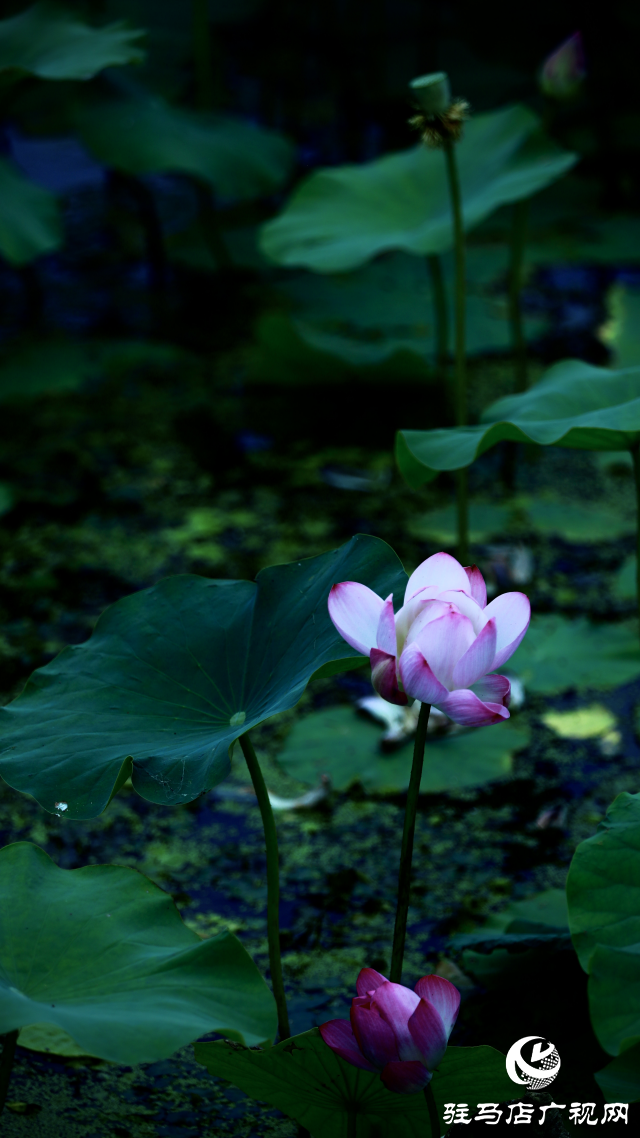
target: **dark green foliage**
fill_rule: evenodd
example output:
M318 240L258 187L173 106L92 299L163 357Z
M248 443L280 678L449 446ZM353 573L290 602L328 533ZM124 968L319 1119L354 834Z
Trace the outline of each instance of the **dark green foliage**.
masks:
M273 1036L276 1027L274 998L238 938L226 932L205 942L183 924L171 898L136 870L112 865L94 865L71 871L61 870L39 847L26 843L17 843L0 850L0 883L5 911L0 934L0 1034L34 1024L53 1024L72 1037L81 1052L123 1064L167 1058L180 1047L208 1031L228 1031L252 1044Z

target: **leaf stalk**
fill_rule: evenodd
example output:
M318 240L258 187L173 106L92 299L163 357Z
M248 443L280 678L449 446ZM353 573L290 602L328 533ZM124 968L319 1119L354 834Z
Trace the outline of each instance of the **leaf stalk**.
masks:
M276 826L268 792L256 754L248 733L240 736L239 740L251 777L262 819L264 829L267 865L267 924L270 971L278 1018L278 1034L281 1042L290 1036L290 1030L282 970L280 946L279 913L279 858Z

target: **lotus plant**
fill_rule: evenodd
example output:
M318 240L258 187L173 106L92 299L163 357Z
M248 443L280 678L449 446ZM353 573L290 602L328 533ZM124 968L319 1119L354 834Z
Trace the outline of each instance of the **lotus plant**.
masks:
M402 608L394 615L392 595L384 600L365 585L350 581L333 585L327 601L332 622L347 643L370 658L373 686L380 696L393 704L406 704L409 697L435 706L455 722L467 726L483 726L509 718L510 683L507 677L492 673L506 662L521 643L530 622L530 602L522 592L503 593L487 604L486 584L477 566L463 568L455 558L441 551L425 560L409 578Z
M398 983L393 983L372 968L363 968L359 974L356 984L357 996L352 1000L350 1020L336 1019L321 1025L319 1030L324 1041L335 1053L354 1066L370 1071L377 1071L388 1090L404 1094L418 1092L427 1086L443 1056L459 1010L460 994L452 983L436 975L423 976L412 990Z
M369 588L353 580L334 584L328 596L329 615L336 629L353 648L370 657L373 685L378 694L391 703L404 704L411 697L421 702L405 814L400 862L398 894L390 972L393 983L401 981L409 902L414 831L429 716L432 704L463 726L485 726L509 718L510 681L493 671L507 661L521 643L530 622L530 602L524 594L515 592L499 595L488 605L484 577L475 565L465 568L451 555L440 552L426 559L409 578L402 607L395 615L392 594L384 600Z

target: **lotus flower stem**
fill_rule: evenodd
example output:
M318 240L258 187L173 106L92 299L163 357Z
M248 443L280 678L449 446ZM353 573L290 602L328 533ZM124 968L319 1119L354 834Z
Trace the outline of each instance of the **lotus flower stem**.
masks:
M636 556L637 560L636 569L636 601L638 609L639 622L640 620L640 442L636 442L631 450L635 479L637 507L638 511L636 526Z
M0 1114L2 1113L6 1100L10 1081L18 1035L18 1031L16 1030L5 1034L2 1038L2 1054L0 1058Z
M357 1126L358 1114L354 1109L347 1112L347 1138L356 1138L357 1134Z
M427 257L433 293L435 325L436 361L437 370L441 378L445 379L448 357L448 323L447 302L441 258L436 253Z
M430 1138L440 1138L440 1129L439 1116L431 1084L429 1083L424 1089L424 1095L429 1113L431 1134Z
M414 745L412 767L406 803L400 862L397 906L396 911L391 964L389 978L391 982L400 984L401 980L410 892L413 848L417 808L424 758L428 722L431 708L429 704L421 703Z
M239 740L250 774L260 810L264 829L267 866L267 920L269 957L271 978L277 1010L279 1041L289 1038L290 1032L280 953L279 910L279 864L277 831L267 789L257 757L248 733L241 735Z
M524 258L529 214L529 199L522 199L513 205L510 251L509 284L508 291L512 346L514 355L516 392L524 392L528 386L526 343L524 334L521 307L521 294L523 279Z
M456 423L458 427L466 426L467 420L466 338L465 331L465 253L462 202L454 139L448 136L443 139L443 147L445 156L454 234L455 272L455 405ZM463 565L468 561L468 482L466 470L460 470L457 476L458 558Z

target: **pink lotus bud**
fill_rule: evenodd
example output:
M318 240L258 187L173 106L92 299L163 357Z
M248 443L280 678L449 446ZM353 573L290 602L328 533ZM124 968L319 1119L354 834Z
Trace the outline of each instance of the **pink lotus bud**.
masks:
M352 1000L350 1021L337 1019L321 1025L319 1030L324 1041L334 1052L354 1066L378 1072L387 1089L400 1093L415 1093L427 1085L444 1054L460 1006L460 994L453 984L441 977L432 975L421 978L412 990L400 984L392 983L374 969L366 968L359 973L356 985L358 996Z
M551 54L547 58L543 64L539 80L540 88L547 97L563 100L576 94L586 75L586 66L582 38L580 32L576 32L565 41Z
M475 565L464 569L455 558L441 551L424 561L408 580L403 607L394 615L392 596L384 601L365 585L351 581L334 585L328 598L329 615L336 629L353 648L370 658L373 686L380 696L391 703L405 704L409 697L435 706L455 722L468 726L488 725L509 717L510 680L493 672L508 660L522 641L530 621L530 602L524 594L515 591L497 596L488 606L484 579Z

